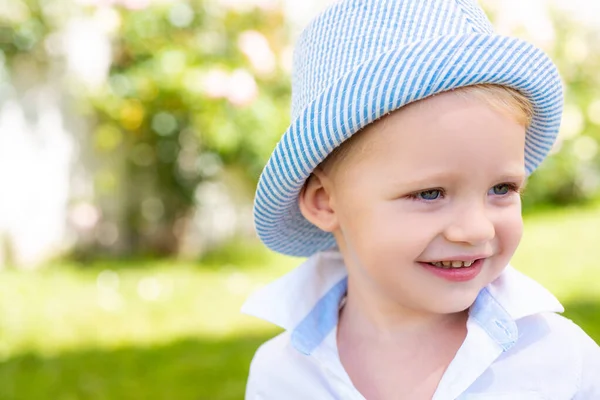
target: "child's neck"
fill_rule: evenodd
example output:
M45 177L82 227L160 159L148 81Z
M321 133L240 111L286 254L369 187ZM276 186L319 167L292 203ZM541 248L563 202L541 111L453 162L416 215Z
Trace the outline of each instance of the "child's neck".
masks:
M421 340L432 337L437 332L443 332L452 329L466 330L466 322L468 318L468 311L449 314L435 314L404 307L390 300L365 296L359 290L355 290L350 286L344 307L340 312L340 325L342 324L358 338L383 340L387 339L395 341L400 340L405 343L410 337Z
M445 371L466 337L467 311L444 315L419 312L400 307L393 307L392 303L367 301L349 286L349 294L341 311L337 332L337 345L341 363L354 385L366 398L378 400L395 399L409 399L414 400L431 399Z

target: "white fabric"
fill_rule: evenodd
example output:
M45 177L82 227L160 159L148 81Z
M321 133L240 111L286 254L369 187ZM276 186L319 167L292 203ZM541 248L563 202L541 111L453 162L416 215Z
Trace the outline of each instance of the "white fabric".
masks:
M433 400L501 399L592 400L600 399L600 347L576 325L555 312L563 312L560 303L542 286L509 266L498 279L486 288L492 303L480 302L478 317L469 316L467 337L439 383ZM361 400L365 398L354 388L340 361L337 350L335 326L309 354L304 354L292 339L308 315L314 313L320 300L347 275L340 255L336 252L322 252L313 256L295 270L252 295L243 307L243 312L265 319L287 330L261 346L252 361L246 394L246 400L263 400L338 399ZM487 324L498 323L498 309L511 317L519 333L515 342L504 348ZM500 304L495 310L493 304Z

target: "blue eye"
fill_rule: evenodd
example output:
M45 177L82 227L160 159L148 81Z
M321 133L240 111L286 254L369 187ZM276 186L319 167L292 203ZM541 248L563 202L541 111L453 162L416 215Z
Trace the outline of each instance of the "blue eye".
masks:
M417 198L424 200L429 200L427 201L435 200L441 197L443 195L442 194L441 190L435 189L430 189L432 190L421 191L423 192L418 192L416 195Z
M514 191L518 191L518 189L513 185L506 183L502 184L500 184L495 186L490 189L489 194L499 196L503 196L509 193Z

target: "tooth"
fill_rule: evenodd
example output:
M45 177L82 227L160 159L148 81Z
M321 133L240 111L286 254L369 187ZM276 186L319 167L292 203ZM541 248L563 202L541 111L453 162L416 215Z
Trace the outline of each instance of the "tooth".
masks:
M451 263L453 268L459 268L463 266L463 262L461 261L452 261Z
M448 267L452 266L452 262L450 261L443 261L441 262L444 267Z
M465 263L464 261L464 266L466 267L470 267L473 263L473 261L466 261Z

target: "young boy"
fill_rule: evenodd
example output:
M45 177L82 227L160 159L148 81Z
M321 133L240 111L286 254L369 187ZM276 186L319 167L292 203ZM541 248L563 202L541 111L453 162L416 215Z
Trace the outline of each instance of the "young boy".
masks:
M250 297L243 311L276 323L287 331L260 347L251 364L246 399L511 399L600 399L600 349L579 327L555 313L564 311L556 298L538 284L507 265L522 236L520 192L527 177L549 152L557 135L562 107L562 87L555 66L541 51L518 39L496 36L481 9L470 0L344 0L328 8L305 29L295 51L291 126L276 148L259 181L255 203L257 233L268 247L285 254L310 257L300 267Z

